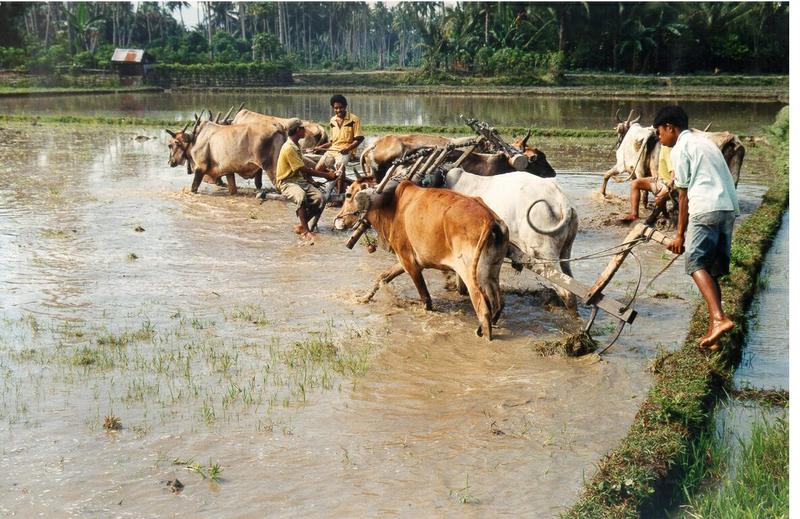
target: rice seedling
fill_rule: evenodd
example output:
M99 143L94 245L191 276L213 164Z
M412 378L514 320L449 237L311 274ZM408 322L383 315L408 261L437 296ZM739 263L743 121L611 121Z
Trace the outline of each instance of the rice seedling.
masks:
M477 498L472 495L469 480L469 476L470 475L466 474L465 481L465 486L459 489L450 491L450 496L453 497L455 496L457 500L460 504L478 504L481 502Z
M267 318L265 310L260 305L252 304L248 304L241 306L235 306L231 312L227 317L233 320L250 322L259 326L267 326L271 324L269 319Z
M112 412L110 415L106 415L103 422L103 429L109 432L117 431L122 429L122 422L120 418L116 416Z

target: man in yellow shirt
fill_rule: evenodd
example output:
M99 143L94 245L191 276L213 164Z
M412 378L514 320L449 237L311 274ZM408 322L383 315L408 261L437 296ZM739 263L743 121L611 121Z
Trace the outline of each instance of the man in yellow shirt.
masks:
M295 118L290 120L287 126L287 134L289 138L282 147L279 154L276 171L276 188L297 206L296 213L300 221L299 225L295 226L294 232L313 242L313 235L308 226L308 222L315 216L321 213L324 206L324 198L316 182L312 180L311 175L332 180L337 178L336 174L320 167L313 169L305 165L298 141L305 136L305 130L300 120Z
M330 103L335 115L330 120L330 141L314 149L315 152L324 152L317 165L318 170L324 167L341 172L350 160L351 153L359 146L364 139L360 123L360 118L347 110L348 103L344 96L338 94L331 97ZM337 189L338 193L344 193L346 186L343 174L337 182Z
M632 222L639 218L639 207L641 190L646 190L656 195L655 206L666 203L669 192L672 188L674 180L674 169L671 162L670 155L671 148L662 145L660 149L658 168L658 175L654 177L646 177L635 179L631 185L631 212L620 219L623 222Z

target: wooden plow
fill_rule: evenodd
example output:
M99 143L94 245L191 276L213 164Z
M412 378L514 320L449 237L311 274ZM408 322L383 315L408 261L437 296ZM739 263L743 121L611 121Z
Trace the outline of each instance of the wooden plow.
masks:
M666 247L673 239L658 230L643 223L638 223L615 249L622 249L613 256L604 270L590 287L561 272L552 269L548 269L540 263L526 261L521 252L512 261L525 265L537 275L553 284L563 288L574 294L584 305L591 308L591 313L583 328L583 332L588 334L595 321L599 309L618 319L617 329L612 339L598 354L602 354L614 344L621 334L626 324L632 324L636 318L638 312L631 307L636 297L635 293L629 302L623 303L603 294L603 290L611 281L635 246L648 241L654 241Z

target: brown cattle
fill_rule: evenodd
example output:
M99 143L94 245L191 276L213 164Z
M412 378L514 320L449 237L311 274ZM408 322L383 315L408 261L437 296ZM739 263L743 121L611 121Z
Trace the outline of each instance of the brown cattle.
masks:
M306 136L298 142L302 151L310 150L318 146L328 142L328 136L324 127L311 121L302 120L306 132ZM271 116L248 110L242 108L234 117L232 124L263 123L278 124L285 130L287 124L290 119Z
M361 165L365 175L374 175L377 181L381 180L388 170L392 161L396 159L425 147L439 147L471 141L474 137L451 139L435 135L415 134L394 135L390 134L376 140L372 145L365 149L361 156ZM472 152L460 166L470 173L486 176L491 176L516 171L509 163L509 158L503 153L486 153ZM528 159L528 167L524 168L528 172L544 178L553 177L557 174L548 162L544 153L538 149L527 145L528 135L514 141L511 145L521 150ZM462 150L455 149L447 159L454 162L461 156Z
M355 182L348 189L343 207L334 222L337 228L351 227L363 215L395 252L398 262L379 276L372 291L364 300L369 301L379 288L404 272L410 275L426 308L431 309L431 298L421 271L426 268L455 271L465 283L480 324L476 333L492 340L492 325L499 317L503 307L503 298L499 288L499 272L508 247L508 231L506 225L478 198L469 197L445 189L421 188L408 181L404 181L378 195L361 182Z
M272 124L245 124L221 125L208 120L202 121L198 120L192 133L186 132L186 127L178 133L167 130L172 137L169 142L170 153L169 164L172 168L188 162L187 172L194 175L191 192L196 192L205 175L215 181L223 176L227 176L229 193L236 194L235 173L247 179L255 178L256 187L260 189L262 171L266 171L271 181L275 184L275 170L280 150L287 138L286 133Z

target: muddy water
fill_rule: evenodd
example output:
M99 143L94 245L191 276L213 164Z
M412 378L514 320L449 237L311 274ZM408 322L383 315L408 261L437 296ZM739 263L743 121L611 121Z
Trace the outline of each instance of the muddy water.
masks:
M616 110L621 109L625 117L631 107L640 110L647 125L664 102L643 98L622 101L605 99L565 98L549 96L514 96L440 95L410 96L406 94L348 94L348 100L352 111L360 116L364 124L409 125L460 125L459 114L478 118L499 126L531 126L549 128L570 128L611 129ZM163 119L187 120L204 108L224 112L244 101L249 109L284 117L294 116L317 121L327 121L331 115L329 101L331 93L173 92L174 93L124 94L25 99L18 98L0 99L0 113L61 114L88 116L153 117ZM759 132L774 121L774 116L784 104L775 102L728 100L718 102L686 99L676 99L692 116L692 124L701 129L711 122L713 131L725 130L751 135Z
M331 232L332 211L323 217L323 230L314 246L302 245L290 231L295 218L282 202L258 203L248 181L237 197L205 184L198 195L188 193L189 176L167 166L165 144L158 139L137 141L138 132L88 128L15 126L1 130L0 223L0 446L0 512L22 516L147 517L354 516L554 516L572 503L595 461L624 435L651 382L647 364L659 349L679 346L696 294L680 260L645 291L643 286L665 265L669 255L651 244L638 248L643 281L634 304L640 315L606 356L569 359L539 357L532 345L580 326L531 275L502 271L507 306L492 344L473 336L476 321L467 300L445 289L442 275L426 272L435 311L420 309L412 282L402 276L367 306L356 301L380 271L394 262L387 253L345 249L346 235ZM613 185L611 203L595 198L600 175L578 171L558 177L582 215L574 257L619 243L628 230L604 222L624 209L625 185ZM634 293L639 273L636 261L628 260L605 293L626 302ZM609 260L602 258L575 264L574 276L590 284ZM745 213L755 208L764 187L744 184L739 189ZM594 329L600 341L611 338L613 319L600 315ZM105 432L104 417L119 417L122 430ZM177 477L186 485L177 495L165 483ZM218 464L222 474L206 480Z

